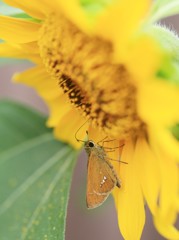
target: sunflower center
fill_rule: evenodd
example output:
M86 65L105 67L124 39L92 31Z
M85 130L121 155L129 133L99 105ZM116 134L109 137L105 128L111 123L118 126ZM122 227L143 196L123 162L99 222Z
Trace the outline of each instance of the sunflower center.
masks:
M82 32L73 24L61 15L50 14L48 18L45 21L41 29L39 41L39 44L41 56L46 67L51 76L59 82L59 85L68 96L72 104L91 120L94 125L104 130L106 134L113 136L117 136L123 139L128 135L136 135L144 124L138 117L136 109L136 89L131 83L131 77L124 65L116 64L112 63L112 44L99 38L88 36Z

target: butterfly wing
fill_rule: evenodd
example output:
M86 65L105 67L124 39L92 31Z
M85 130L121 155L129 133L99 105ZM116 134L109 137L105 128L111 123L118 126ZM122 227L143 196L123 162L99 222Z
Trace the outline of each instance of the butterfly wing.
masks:
M117 185L119 186L119 180L116 175L112 165L105 159L106 154L100 156L94 151L92 151L89 157L88 162L87 186L87 195L86 193L87 207L89 208L93 208L97 207L103 203L109 195L113 188Z

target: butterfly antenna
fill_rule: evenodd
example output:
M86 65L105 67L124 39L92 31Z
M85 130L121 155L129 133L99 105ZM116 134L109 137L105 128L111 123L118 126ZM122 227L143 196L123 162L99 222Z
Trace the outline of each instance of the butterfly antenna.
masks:
M87 121L84 122L78 129L75 134L75 139L79 142L87 142L83 140L77 138L77 135L79 131L89 120L88 118ZM87 136L88 135L88 131L86 131Z

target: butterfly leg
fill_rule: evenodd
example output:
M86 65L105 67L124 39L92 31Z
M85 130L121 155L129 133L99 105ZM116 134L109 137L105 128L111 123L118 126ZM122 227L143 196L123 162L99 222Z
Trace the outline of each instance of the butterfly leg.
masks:
M106 158L113 161L115 161L120 162L125 164L129 164L128 163L123 161L114 159L107 157Z

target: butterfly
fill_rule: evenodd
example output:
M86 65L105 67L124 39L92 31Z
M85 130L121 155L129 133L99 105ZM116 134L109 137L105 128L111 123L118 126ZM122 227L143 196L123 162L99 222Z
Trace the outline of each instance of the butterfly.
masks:
M86 198L87 208L92 209L97 207L101 205L107 198L110 194L113 189L117 186L119 189L121 186L121 182L117 175L113 166L110 162L110 158L108 157L104 147L100 145L99 146L99 142L104 142L105 137L103 140L96 143L92 140L86 140L88 141L81 140L77 138L77 134L81 128L85 125L88 120L77 130L76 134L75 132L75 137L78 142L83 142L84 144L84 148L88 156L87 175L87 185ZM118 160L114 160L120 162L127 164L128 163ZM88 131L86 131L87 137L88 135Z
M121 187L121 182L117 175L113 166L110 162L104 147L98 144L91 140L89 140L84 142L84 148L88 156L87 179L87 189L86 196L87 208L91 209L100 206L107 198L111 192L116 186L119 188ZM122 162L125 163L127 162Z

